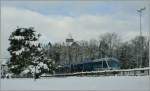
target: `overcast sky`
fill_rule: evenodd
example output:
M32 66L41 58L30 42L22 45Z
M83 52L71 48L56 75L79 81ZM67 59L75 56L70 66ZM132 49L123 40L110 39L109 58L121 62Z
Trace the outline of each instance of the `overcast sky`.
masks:
M147 1L123 2L115 2L93 1L75 1L77 2L69 1L62 2L58 1L34 1L30 0L32 1L2 1L1 6L1 29L2 35L1 33L2 41L2 56L7 58L10 54L6 51L9 46L8 38L12 31L13 31L18 27L16 26L23 27L34 27L36 31L40 32L42 35L41 40L43 43L47 43L49 41L53 43L57 42L64 41L70 32L71 33L74 39L78 41L79 40L83 40L96 39L100 35L107 32L115 32L120 36L122 37L122 40L128 40L138 35L139 33L139 18L138 14L136 10L142 7L146 7L146 9L143 13L142 20L142 31L144 35L148 36L148 9L149 9Z

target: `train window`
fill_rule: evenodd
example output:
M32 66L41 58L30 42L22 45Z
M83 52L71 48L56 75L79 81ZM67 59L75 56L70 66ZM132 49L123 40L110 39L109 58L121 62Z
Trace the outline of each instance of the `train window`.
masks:
M141 73L144 73L144 70L141 70Z
M102 61L101 61L97 63L97 68L102 68Z
M110 67L113 67L118 68L119 66L118 62L111 60L109 60L108 63Z
M103 61L103 68L107 68L107 66L106 61Z

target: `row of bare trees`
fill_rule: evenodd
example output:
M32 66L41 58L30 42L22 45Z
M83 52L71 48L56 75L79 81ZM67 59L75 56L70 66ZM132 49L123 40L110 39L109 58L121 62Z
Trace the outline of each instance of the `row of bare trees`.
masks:
M149 51L148 53L149 45L148 38L144 36L137 36L134 38L128 41L123 42L118 34L114 33L106 33L102 35L97 39L92 39L88 41L83 40L74 42L69 45L68 46L66 42L52 44L50 43L44 46L44 48L46 52L48 57L55 59L57 64L59 65L68 64L78 63L87 61L99 58L110 57L114 57L120 60L121 66L121 68L125 69L132 68L143 67L147 67L148 65L149 59L148 61Z

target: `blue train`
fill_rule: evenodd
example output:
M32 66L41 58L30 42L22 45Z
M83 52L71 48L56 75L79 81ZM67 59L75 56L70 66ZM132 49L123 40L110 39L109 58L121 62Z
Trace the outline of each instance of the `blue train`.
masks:
M120 61L118 59L112 58L103 58L99 59L96 59L91 61L74 64L66 65L59 66L56 70L56 73L59 73L57 74L62 73L60 74L67 73L82 72L84 72L96 71L109 70L120 69Z

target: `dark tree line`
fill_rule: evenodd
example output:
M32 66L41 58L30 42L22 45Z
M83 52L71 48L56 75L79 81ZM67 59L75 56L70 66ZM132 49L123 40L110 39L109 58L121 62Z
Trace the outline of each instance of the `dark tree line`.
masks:
M134 38L128 41L124 42L122 42L121 37L120 37L115 33L106 33L102 35L100 35L99 39L92 39L88 41L83 40L81 41L75 41L73 42L68 46L66 42L52 44L50 43L44 46L44 48L46 52L48 57L51 57L55 59L57 65L70 64L83 62L95 59L107 57L114 57L120 60L122 70L123 69L134 68L143 67L147 67L148 65L149 59L148 61L149 51L148 53L149 45L148 38L144 36L137 36Z

